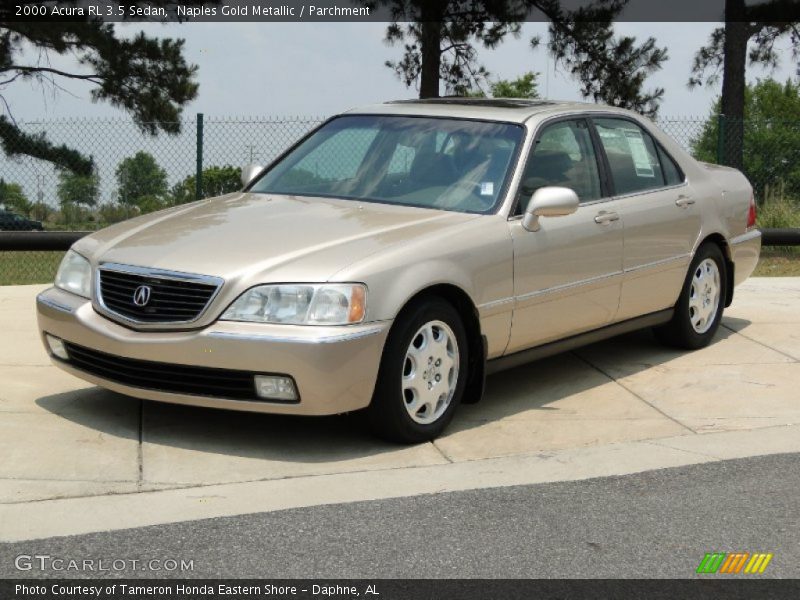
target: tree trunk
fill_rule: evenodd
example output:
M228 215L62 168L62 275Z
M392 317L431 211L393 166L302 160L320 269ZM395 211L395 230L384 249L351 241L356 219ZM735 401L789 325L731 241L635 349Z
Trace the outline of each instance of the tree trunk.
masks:
M748 24L745 20L745 0L726 0L725 11L724 63L721 104L722 124L725 130L719 133L723 136L723 152L724 164L740 169L743 167L744 121L745 91L746 81L745 77L748 37Z
M440 94L441 37L441 22L431 20L421 22L421 56L422 60L419 98L438 98ZM427 11L423 7L423 17Z

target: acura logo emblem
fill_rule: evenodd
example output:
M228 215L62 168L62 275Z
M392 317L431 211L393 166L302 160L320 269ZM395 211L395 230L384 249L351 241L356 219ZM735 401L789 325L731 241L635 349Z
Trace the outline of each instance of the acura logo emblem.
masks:
M133 301L136 306L143 307L149 303L151 295L151 288L146 285L142 285L137 287L133 295Z

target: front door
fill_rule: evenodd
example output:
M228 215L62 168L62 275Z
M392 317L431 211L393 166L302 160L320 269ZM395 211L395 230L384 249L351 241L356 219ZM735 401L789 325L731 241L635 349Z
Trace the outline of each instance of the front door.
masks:
M579 118L557 121L544 126L537 136L527 161L519 191L516 211L509 223L514 246L514 278L515 300L511 338L506 354L607 325L616 317L622 279L623 223L614 200L607 197L598 170L598 149L585 119ZM581 204L573 215L541 218L539 231L529 232L522 227L521 216L533 193L543 186L560 186L572 188L578 195Z

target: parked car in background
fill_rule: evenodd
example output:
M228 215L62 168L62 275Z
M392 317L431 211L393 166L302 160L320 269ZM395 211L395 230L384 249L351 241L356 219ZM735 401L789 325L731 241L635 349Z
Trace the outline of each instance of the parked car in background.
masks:
M7 231L43 231L43 224L39 221L31 220L9 211L0 211L0 230Z
M632 112L599 105L522 100L442 99L395 102L354 110L328 120L267 167L246 169L245 190L131 219L81 239L65 257L53 287L37 297L39 325L45 345L57 366L97 385L149 400L267 413L325 415L364 409L377 434L403 443L429 440L442 433L460 403L481 399L485 374L637 328L653 327L659 339L679 348L694 349L710 344L735 289L755 268L761 249L751 185L734 169L698 163L648 120Z

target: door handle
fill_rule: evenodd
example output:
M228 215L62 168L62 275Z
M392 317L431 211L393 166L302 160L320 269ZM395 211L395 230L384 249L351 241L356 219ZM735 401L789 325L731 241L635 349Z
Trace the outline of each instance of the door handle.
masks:
M605 225L612 223L610 222L618 221L620 217L616 212L610 212L602 211L594 217L595 223Z
M675 202L677 206L682 208L686 208L691 205L695 204L695 200L688 196L684 195L680 195Z

